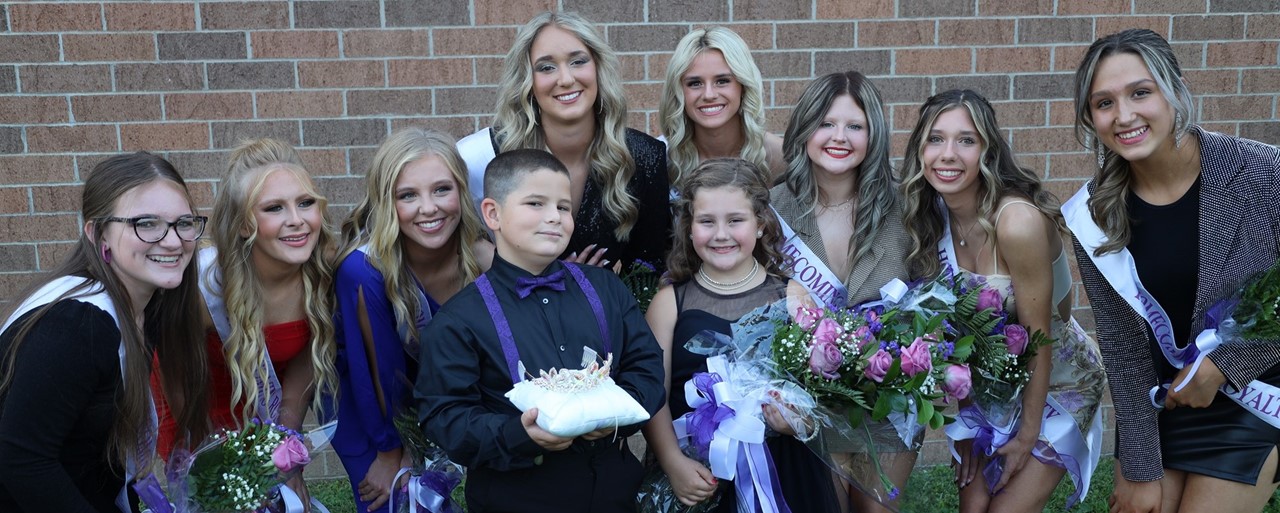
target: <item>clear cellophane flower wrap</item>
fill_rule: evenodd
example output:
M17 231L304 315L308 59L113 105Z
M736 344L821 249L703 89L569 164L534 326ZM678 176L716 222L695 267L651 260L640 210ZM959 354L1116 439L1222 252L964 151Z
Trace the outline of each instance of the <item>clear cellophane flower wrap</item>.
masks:
M310 459L310 451L304 443L301 435L277 424L254 420L241 430L225 430L213 435L192 452L176 447L166 465L167 484L162 488L153 473L134 485L141 500L152 513L286 512L279 490L281 484L301 472Z
M443 450L428 439L419 425L416 408L406 408L394 421L403 446L414 463L408 472L408 481L396 491L393 513L415 513L424 511L432 513L460 513L464 511L461 502L459 486L465 478L465 468L451 461Z
M667 475L656 461L652 461L648 466L645 477L637 494L638 513L704 513L715 510L720 504L724 484L709 498L691 506L684 505L677 497L674 489ZM687 438L680 441L680 448L687 457L697 460L705 466L709 466L709 462L704 457L700 458L696 451L691 447Z

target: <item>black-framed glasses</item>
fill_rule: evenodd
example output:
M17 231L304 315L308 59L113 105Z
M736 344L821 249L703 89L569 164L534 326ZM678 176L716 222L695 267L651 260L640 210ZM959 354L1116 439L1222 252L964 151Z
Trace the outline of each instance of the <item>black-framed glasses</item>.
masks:
M204 216L183 216L172 222L165 221L155 216L145 215L130 218L110 217L103 218L102 222L121 222L130 224L133 228L137 237L142 241L148 243L157 243L166 237L171 227L180 239L189 242L194 242L203 234L208 218Z

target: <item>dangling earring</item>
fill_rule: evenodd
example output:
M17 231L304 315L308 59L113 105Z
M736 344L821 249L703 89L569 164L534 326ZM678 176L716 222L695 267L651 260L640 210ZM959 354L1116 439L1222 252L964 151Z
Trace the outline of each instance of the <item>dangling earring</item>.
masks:
M103 244L101 247L101 256L103 260L106 264L110 264L112 259L112 254L111 250L107 245Z
M1175 122L1174 126L1175 138L1175 147L1180 148L1182 147L1183 138L1186 131L1183 125L1180 112L1175 112Z
M1099 169L1103 169L1105 166L1106 154L1106 150L1104 145L1098 140L1095 144L1097 158L1097 162Z

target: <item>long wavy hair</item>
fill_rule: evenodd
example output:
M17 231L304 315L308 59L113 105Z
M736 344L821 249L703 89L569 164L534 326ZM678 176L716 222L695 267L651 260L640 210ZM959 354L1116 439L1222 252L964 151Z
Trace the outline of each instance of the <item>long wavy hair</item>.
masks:
M768 183L768 174L763 167L740 158L715 158L704 161L678 185L680 196L673 202L674 224L675 229L671 251L668 255L668 270L665 280L671 283L678 283L692 279L703 262L694 249L690 236L693 219L693 204L699 190L726 187L741 190L750 201L762 235L756 242L751 255L762 264L768 273L780 277L788 276L784 267L784 257L778 249L783 238L779 222L769 205L770 197Z
M457 271L462 277L464 286L473 281L482 273L472 243L484 237L484 231L468 187L467 169L450 136L435 131L414 127L407 127L392 133L377 150L366 178L367 188L366 194L342 225L341 234L343 242L342 259L363 245L368 245L367 261L384 276L386 294L392 306L397 323L408 325L414 338L419 337L413 320L424 305L418 304L415 279L405 266L403 245L412 243L402 240L396 208L395 184L404 168L415 161L433 155L442 158L456 184L459 197L460 223L451 238L458 248L459 264Z
M104 244L105 218L115 215L121 196L137 187L164 180L178 184L194 214L195 208L183 179L168 161L151 153L139 152L113 156L95 166L83 186L81 213L88 229L82 230L77 242L61 264L27 288L20 297L27 298L51 281L68 276L88 277L89 282L36 309L23 321L9 326L14 335L0 365L0 396L8 392L21 347L30 332L59 300L92 295L100 284L117 309L122 344L125 348L122 385L115 395L115 416L108 438L106 458L122 464L136 455L143 458L135 463L139 469L150 468L153 454L145 440L154 436L149 425L151 402L150 374L153 358L157 358L164 391L176 409L175 418L180 429L194 439L202 439L208 432L206 389L209 378L207 358L201 332L190 328L200 324L201 314L197 283L198 267L193 256L183 273L181 283L173 289L157 289L144 309L144 321L141 331L132 320L137 318L127 288L99 251ZM8 319L22 302L18 301L5 309L4 319Z
M626 145L626 126L627 106L621 78L621 69L617 55L591 23L575 13L547 11L536 16L518 30L515 41L506 57L498 90L495 118L495 128L501 152L517 149L545 149L547 137L541 126L541 113L533 94L533 73L530 53L535 39L544 27L553 25L574 34L587 48L596 64L597 99L591 110L595 113L594 136L587 152L591 159L589 177L600 187L605 213L617 226L613 234L621 242L626 242L640 214L635 200L626 189L637 167Z
M791 115L783 140L784 158L788 165L783 177L787 187L804 206L800 215L811 215L816 208L819 193L811 161L806 150L806 144L820 125L837 97L849 95L866 116L868 133L867 154L857 169L858 177L853 193L858 199L854 232L850 242L849 262L851 267L872 250L870 243L874 239L885 222L884 217L898 201L897 185L889 159L890 135L879 92L865 76L855 71L845 71L826 75L813 80L804 90Z
M964 109L975 126L982 148L979 164L979 181L978 223L993 241L996 228L987 219L996 209L1002 198L1012 195L1027 199L1044 215L1054 221L1061 235L1067 234L1058 200L1044 188L1034 172L1019 165L1011 148L1001 134L994 109L986 99L972 90L950 90L930 97L921 107L918 121L910 136L902 167L905 226L912 242L909 263L912 268L922 270L925 276L936 276L941 270L937 255L937 245L943 234L944 216L937 192L925 178L923 154L931 130L940 114L956 109Z
M239 143L233 150L213 207L211 235L218 250L217 265L221 275L221 288L231 330L223 345L231 381L231 406L243 404L241 423L247 423L254 418L268 418L268 412L257 411L260 390L254 383L267 381L268 370L263 364L267 349L263 327L266 302L261 284L251 261L259 231L253 211L266 180L272 173L291 173L316 201L316 207L323 214L328 201L315 187L294 148L277 139L263 138ZM335 329L332 319L333 305L332 290L336 240L326 221L316 230L317 243L310 256L301 266L304 308L310 335L311 360L314 382L311 406L319 411L324 403L323 396L336 392L337 373L333 363L336 357Z
M698 56L707 51L720 51L735 79L742 86L742 95L738 112L744 143L740 152L740 157L764 169L768 169L765 144L765 113L762 89L762 76L750 53L748 46L738 34L725 27L714 26L694 30L680 40L668 64L659 110L660 126L668 141L668 171L670 183L675 184L680 178L699 164L700 158L693 143L694 131L686 111L683 89L683 77Z
M1103 158L1104 162L1093 178L1094 190L1088 202L1091 217L1106 235L1107 241L1099 246L1095 253L1100 255L1120 250L1129 244L1131 236L1130 223L1126 202L1130 191L1132 175L1130 164L1106 147L1096 135L1089 98L1097 67L1102 60L1112 55L1127 53L1138 56L1144 63L1170 107L1181 121L1172 126L1172 135L1179 138L1189 130L1195 119L1194 97L1182 78L1182 72L1175 55L1167 41L1158 34L1146 29L1130 29L1100 38L1090 46L1077 69L1075 76L1075 135L1080 143Z

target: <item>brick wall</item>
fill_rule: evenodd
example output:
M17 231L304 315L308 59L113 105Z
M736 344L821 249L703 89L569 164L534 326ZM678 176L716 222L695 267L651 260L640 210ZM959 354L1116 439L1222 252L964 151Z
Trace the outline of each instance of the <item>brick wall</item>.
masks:
M1206 128L1280 144L1277 98L1280 93L1280 0L426 0L292 1L0 2L0 301L9 300L37 272L50 269L78 233L78 183L105 154L142 149L165 153L190 180L201 207L209 206L229 146L242 137L273 136L296 144L339 216L357 200L373 149L390 130L413 123L463 136L489 123L500 63L519 25L545 8L576 10L597 22L622 58L633 126L655 134L657 101L669 52L692 26L726 24L746 38L764 75L770 130L781 133L791 104L811 77L854 68L874 78L885 97L894 136L894 155L900 155L920 102L932 93L955 87L974 88L992 99L1016 151L1064 199L1092 172L1093 163L1071 138L1071 72L1093 39L1129 27L1147 27L1171 38ZM1081 301L1076 314L1090 327L1093 317Z

